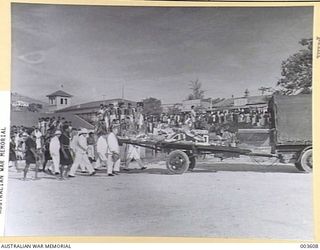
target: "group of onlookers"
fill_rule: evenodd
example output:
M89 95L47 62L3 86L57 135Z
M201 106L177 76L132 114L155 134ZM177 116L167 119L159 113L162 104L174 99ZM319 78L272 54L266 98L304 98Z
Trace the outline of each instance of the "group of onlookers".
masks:
M30 128L19 126L12 126L11 131L10 151L9 160L16 169L20 171L17 164L18 160L24 160L25 164L23 170L23 180L25 180L31 163L35 165L35 179L38 179L38 171L43 171L49 174L56 175L61 180L74 177L79 167L81 168L81 172L86 172L91 176L95 174L97 170L106 167L108 176L113 176L120 173L120 150L117 135L119 131L119 124L113 123L108 126L108 130L101 130L97 133L91 132L84 128L78 129L73 128L71 123L59 118L40 118L37 126ZM47 164L49 160L53 164Z

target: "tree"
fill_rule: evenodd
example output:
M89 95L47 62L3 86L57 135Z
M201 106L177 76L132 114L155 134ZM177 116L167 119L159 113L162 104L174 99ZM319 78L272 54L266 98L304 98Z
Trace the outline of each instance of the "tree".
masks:
M280 79L277 84L281 88L280 92L283 94L290 95L298 93L310 93L312 88L312 39L303 39L299 42L304 48L300 50L296 53L292 55L287 59L282 62L281 69L281 73L282 77Z
M150 98L144 99L143 102L143 107L144 105L143 112L145 114L158 114L162 113L161 100L151 97Z
M202 83L197 79L194 81L190 81L190 88L192 91L192 93L188 95L187 99L189 100L202 99L204 98L204 90L200 89L202 88Z
M35 103L31 103L27 108L28 111L35 112L39 112L39 109L42 109L42 105L40 104Z

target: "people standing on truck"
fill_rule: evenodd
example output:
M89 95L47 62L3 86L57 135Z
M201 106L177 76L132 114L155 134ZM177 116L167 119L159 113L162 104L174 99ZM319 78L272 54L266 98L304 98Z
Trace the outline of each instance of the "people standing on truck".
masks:
M129 117L130 120L133 124L135 116L135 112L134 108L133 108L131 103L128 103L127 106L126 112L126 116Z
M118 120L120 121L124 119L125 119L126 112L125 103L121 102L117 105L119 105L118 112Z

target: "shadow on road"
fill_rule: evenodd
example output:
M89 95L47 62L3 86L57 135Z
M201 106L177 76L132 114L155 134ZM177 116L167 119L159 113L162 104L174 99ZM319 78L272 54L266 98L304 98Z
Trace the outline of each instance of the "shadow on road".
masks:
M292 165L276 164L278 165L259 165L240 163L241 164L231 163L201 163L203 162L197 164L196 168L191 171L186 172L189 173L205 173L228 172L246 172L269 173L283 173L304 174L301 172ZM121 172L124 174L146 174L144 173L150 174L167 175L171 175L166 168L149 168L145 170L135 169L131 169L127 171Z
M295 168L295 166L291 165L277 164L273 165L269 165L263 164L265 165L252 164L238 163L240 164L234 163L216 163L212 164L206 163L199 163L195 169L194 168L193 172L201 173L212 172L226 171L235 172L249 172L270 173L297 173L301 174L302 172Z

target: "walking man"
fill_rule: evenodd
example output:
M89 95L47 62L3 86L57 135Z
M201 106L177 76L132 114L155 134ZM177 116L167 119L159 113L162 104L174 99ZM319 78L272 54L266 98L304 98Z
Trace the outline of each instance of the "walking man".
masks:
M26 151L25 154L25 158L26 164L24 169L23 178L22 180L26 180L26 179L30 164L35 164L35 175L34 180L38 179L38 175L37 177L40 162L39 161L39 156L37 155L36 146L36 138L32 130L28 130L27 132L28 136L25 142Z
M86 167L89 172L90 177L91 176L95 174L95 172L88 158L87 152L88 148L87 141L88 132L87 129L80 129L78 139L76 143L75 153L75 157L74 162L69 173L68 177L75 177L75 173L81 164Z
M62 134L60 130L56 130L53 137L51 138L49 148L50 153L53 163L53 168L55 175L59 175L60 171L60 143L59 138L61 135Z
M107 166L107 156L108 148L107 139L107 135L105 131L102 131L97 141L97 149L98 161L100 165L99 167L103 166ZM112 174L112 169L111 172Z
M107 168L108 176L113 176L114 174L118 174L120 171L120 150L117 137L118 131L119 129L117 125L114 125L110 127L110 133L108 134L107 141L108 147L107 156Z
M64 177L67 177L73 162L70 146L70 129L68 125L63 125L63 132L59 139L61 147L60 148L60 179L64 179ZM65 167L66 165L66 169Z

